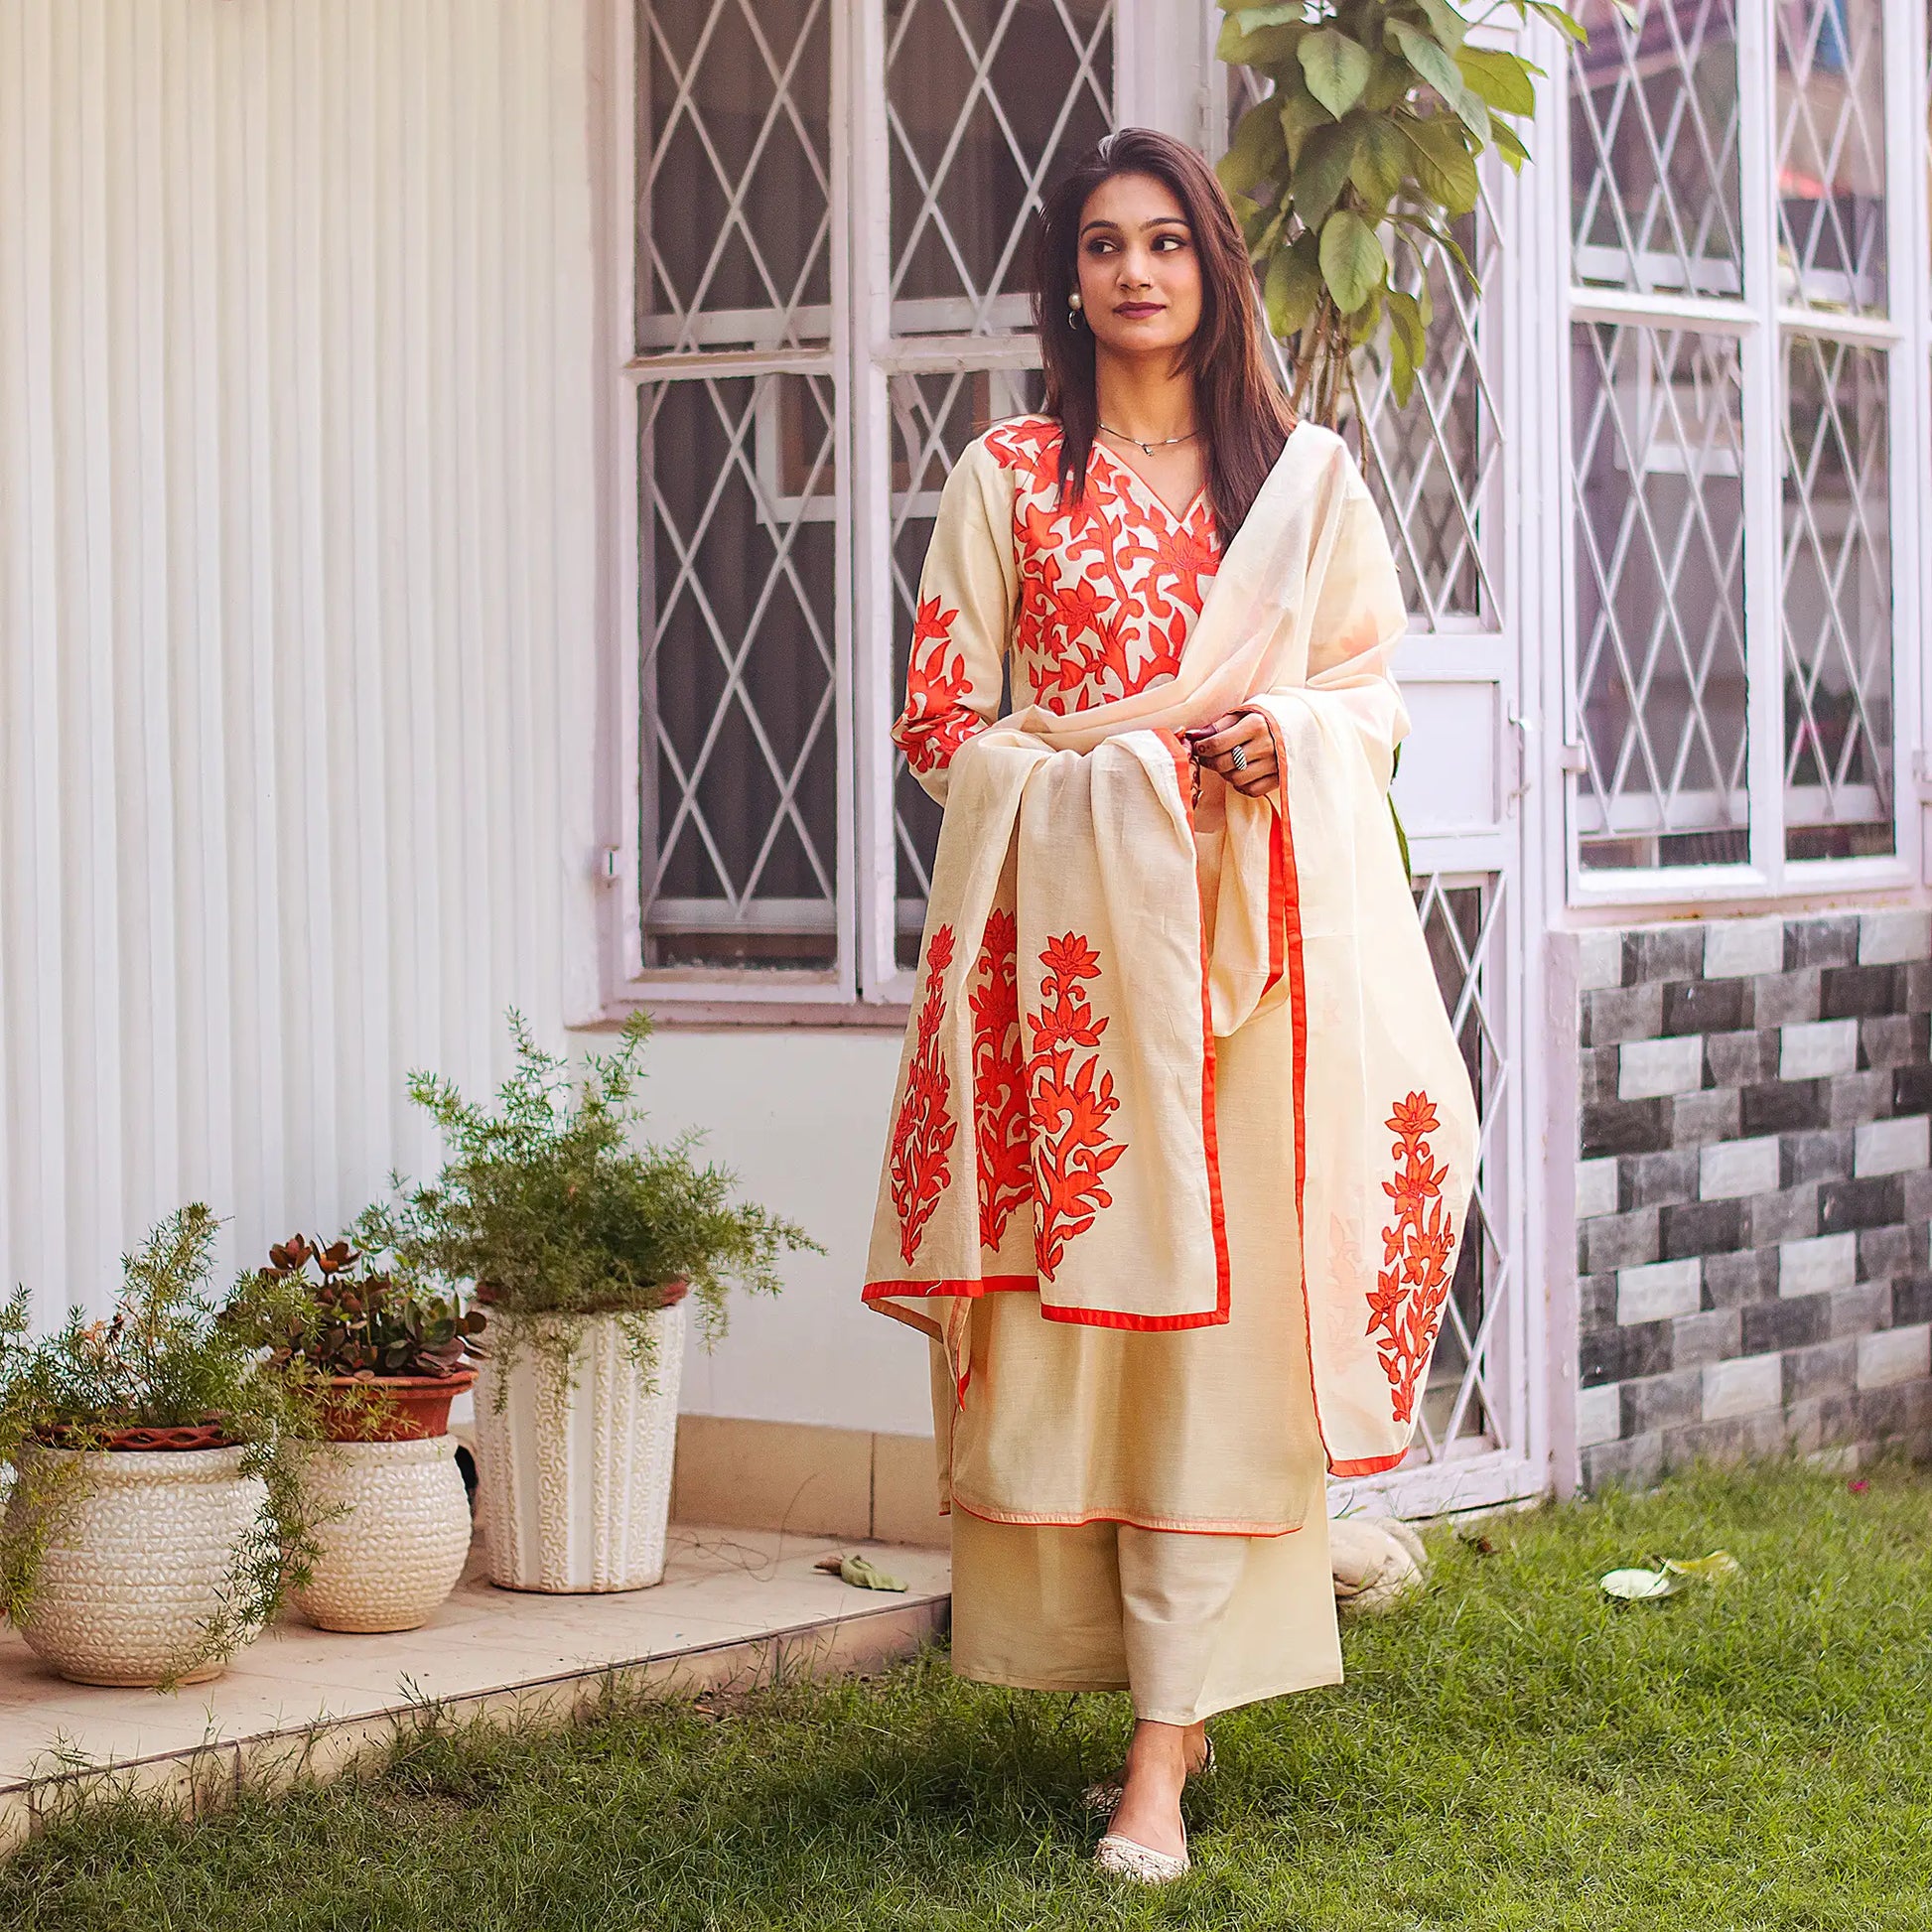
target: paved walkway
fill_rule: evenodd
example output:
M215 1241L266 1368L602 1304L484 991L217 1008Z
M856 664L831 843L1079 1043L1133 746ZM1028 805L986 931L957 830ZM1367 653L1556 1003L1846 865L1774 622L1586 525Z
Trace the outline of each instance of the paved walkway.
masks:
M499 1590L481 1579L479 1564L427 1627L394 1635L336 1635L287 1619L241 1653L223 1678L169 1694L84 1688L49 1674L15 1632L0 1627L0 1852L20 1842L42 1817L107 1786L159 1792L196 1811L219 1804L243 1782L271 1785L343 1770L435 1707L451 1719L567 1721L598 1700L608 1679L699 1689L790 1672L843 1673L905 1654L945 1623L949 1578L945 1553L768 1532L677 1526L664 1582L652 1589L609 1595L557 1596ZM863 1549L911 1587L904 1595L860 1590L812 1567L827 1551Z

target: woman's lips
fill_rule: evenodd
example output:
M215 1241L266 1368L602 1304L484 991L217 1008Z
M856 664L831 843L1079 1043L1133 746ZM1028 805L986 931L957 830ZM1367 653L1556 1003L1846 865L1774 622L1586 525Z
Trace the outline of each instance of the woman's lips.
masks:
M1131 303L1118 306L1115 313L1120 316L1131 319L1141 319L1161 313L1166 305L1150 303Z

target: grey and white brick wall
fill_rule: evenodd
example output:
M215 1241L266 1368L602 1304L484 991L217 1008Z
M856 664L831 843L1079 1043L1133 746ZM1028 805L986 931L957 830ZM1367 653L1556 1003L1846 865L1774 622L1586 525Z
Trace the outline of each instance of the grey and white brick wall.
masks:
M1577 1411L1584 1482L1646 1481L1694 1455L1869 1448L1932 1439L1932 913L1894 910L1804 918L1717 919L1583 935L1582 954L1581 1138L1577 1184L1581 1387Z

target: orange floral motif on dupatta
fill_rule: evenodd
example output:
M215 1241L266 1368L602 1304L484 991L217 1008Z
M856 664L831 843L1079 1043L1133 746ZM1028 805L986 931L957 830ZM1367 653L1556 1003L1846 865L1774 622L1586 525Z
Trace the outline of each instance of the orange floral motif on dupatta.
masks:
M973 1018L973 1065L980 1240L983 1248L997 1250L1014 1211L1032 1200L1032 1182L1027 1081L1018 1005L1016 916L1011 911L995 910L989 915L976 968L978 984L968 1000Z
M1382 1184L1395 1209L1383 1233L1383 1265L1369 1294L1368 1335L1384 1335L1377 1348L1390 1383L1393 1414L1398 1422L1413 1422L1417 1383L1434 1339L1450 1283L1449 1262L1455 1250L1453 1224L1442 1196L1448 1164L1435 1162L1428 1137L1441 1125L1436 1107L1425 1092L1413 1092L1395 1104L1386 1125L1397 1136L1392 1151L1399 1164L1393 1179Z
M1059 425L1044 419L1025 419L989 432L985 446L1016 479L1014 529L1020 593L1013 648L1028 670L1040 704L1063 714L1136 693L1158 676L1173 675L1219 564L1219 543L1204 495L1177 519L1109 453L1096 447L1079 500L1061 508L1058 499Z
M890 1155L891 1195L899 1219L899 1248L907 1267L913 1262L926 1222L950 1178L948 1158L957 1130L950 1111L950 1083L937 1040L944 1014L943 975L953 956L954 933L950 925L941 925L933 932L927 948L922 1002L916 1021L915 1046L900 1107L894 1126Z
M1069 1241L1091 1226L1098 1210L1112 1203L1102 1177L1128 1151L1108 1136L1104 1125L1119 1108L1111 1074L1101 1070L1097 1050L1074 1065L1076 1048L1096 1048L1110 1021L1094 1015L1082 982L1099 978L1099 954L1081 934L1070 932L1049 939L1039 958L1046 971L1039 985L1043 1003L1039 1014L1029 1017L1034 1048L1028 1064L1035 1209L1035 1264L1040 1275L1051 1280Z

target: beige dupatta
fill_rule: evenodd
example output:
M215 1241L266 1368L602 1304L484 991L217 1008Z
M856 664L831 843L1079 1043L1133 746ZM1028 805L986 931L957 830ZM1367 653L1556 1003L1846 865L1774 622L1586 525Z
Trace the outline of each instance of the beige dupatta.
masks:
M1223 562L1174 675L1131 697L1063 716L1033 706L970 740L954 754L915 998L897 1083L869 1259L866 1301L943 1340L956 1378L966 1371L965 1322L974 1297L1006 1289L1037 1292L1046 1318L1152 1331L1225 1321L1230 1293L1213 1103L1215 1040L1282 1000L1292 1006L1295 1146L1281 1150L1284 1185L1296 1190L1316 1413L1334 1473L1372 1473L1402 1458L1454 1269L1475 1157L1475 1108L1408 891L1385 801L1394 747L1408 725L1387 661L1406 623L1385 532L1339 438L1308 424L1295 430ZM1187 756L1177 734L1234 708L1266 716L1286 777L1272 800L1227 793L1225 845L1210 947L1198 895Z

